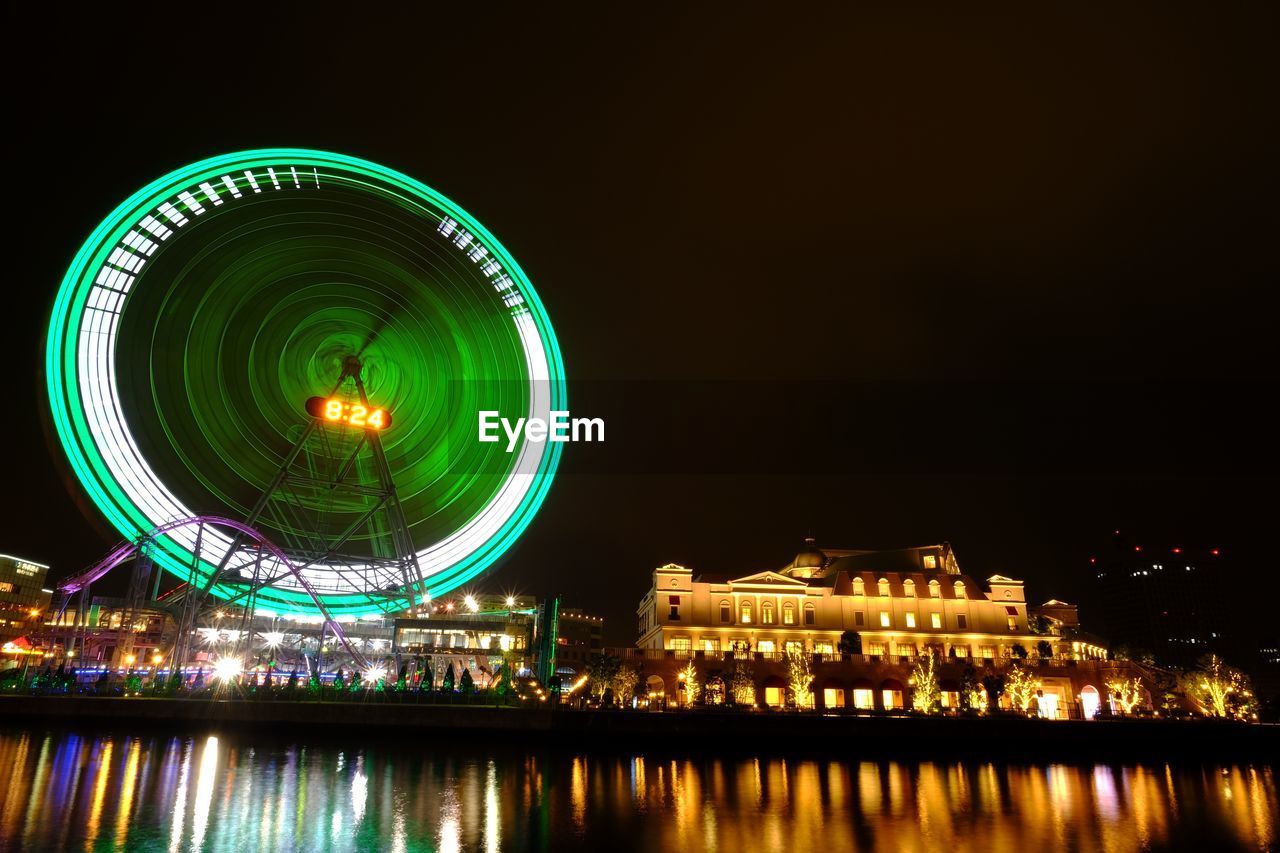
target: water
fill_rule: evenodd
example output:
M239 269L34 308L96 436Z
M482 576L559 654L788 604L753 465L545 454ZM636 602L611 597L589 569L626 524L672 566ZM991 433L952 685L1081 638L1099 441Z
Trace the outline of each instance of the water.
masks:
M0 850L260 851L275 850L480 851L566 850L735 851L991 851L1184 849L1266 849L1279 843L1275 769L1267 766L1091 765L876 761L572 753L550 749L520 749L421 737L404 744L329 741L304 745L265 735L150 736L0 729Z

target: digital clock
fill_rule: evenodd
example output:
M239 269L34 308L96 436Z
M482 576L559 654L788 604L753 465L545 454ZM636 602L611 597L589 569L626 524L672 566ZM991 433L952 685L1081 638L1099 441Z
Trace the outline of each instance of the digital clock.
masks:
M331 422L345 424L360 428L381 430L390 426L392 419L389 412L381 408L373 408L361 403L351 403L335 398L317 397L308 398L306 405L306 412L313 417Z

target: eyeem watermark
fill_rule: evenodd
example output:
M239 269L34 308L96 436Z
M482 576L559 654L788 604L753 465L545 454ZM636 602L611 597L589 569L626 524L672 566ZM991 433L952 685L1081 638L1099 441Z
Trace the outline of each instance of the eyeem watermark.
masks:
M506 452L512 454L522 435L526 441L540 443L545 441L556 442L602 442L606 439L603 418L571 418L568 411L550 411L550 422L539 418L518 418L513 422L506 418L501 418L497 410L480 410L479 414L478 440L483 443L492 443L500 441L499 428L507 437Z

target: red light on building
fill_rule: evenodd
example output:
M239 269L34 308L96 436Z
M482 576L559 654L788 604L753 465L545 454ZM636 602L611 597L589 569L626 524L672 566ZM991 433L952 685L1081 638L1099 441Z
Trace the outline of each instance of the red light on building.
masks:
M1212 549L1211 554L1217 557L1220 553L1219 549L1214 548L1216 549Z
M1091 564L1096 564L1096 558L1094 557L1090 557L1089 560Z
M1141 546L1134 546L1134 548L1135 552L1139 552L1142 550Z
M1176 554L1180 554L1182 551L1182 549L1176 547L1172 549L1172 553Z

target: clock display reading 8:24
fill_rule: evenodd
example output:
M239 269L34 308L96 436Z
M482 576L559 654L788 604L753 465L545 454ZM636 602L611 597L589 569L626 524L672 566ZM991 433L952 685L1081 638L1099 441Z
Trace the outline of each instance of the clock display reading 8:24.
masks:
M311 397L307 400L306 409L309 415L331 422L344 424L360 428L381 430L391 425L391 414L384 409L372 407L359 402L349 402L336 398Z

